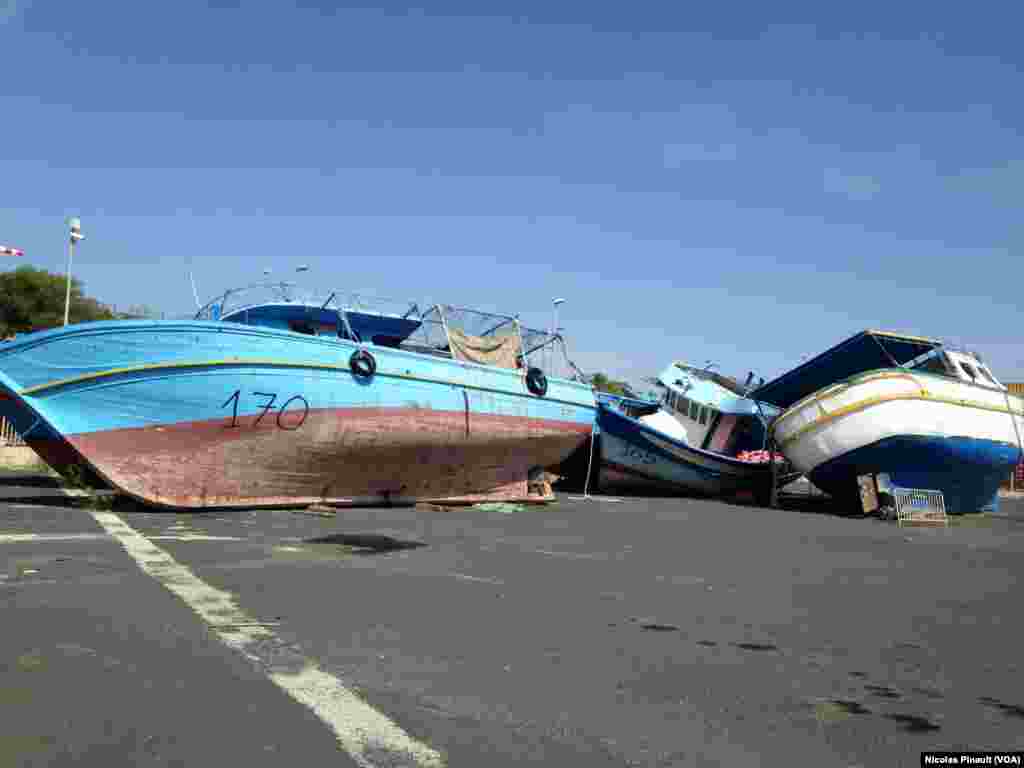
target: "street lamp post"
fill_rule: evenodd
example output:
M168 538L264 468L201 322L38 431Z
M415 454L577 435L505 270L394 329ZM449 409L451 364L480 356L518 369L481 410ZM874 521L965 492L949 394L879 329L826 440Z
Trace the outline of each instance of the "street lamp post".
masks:
M552 335L556 335L558 331L558 316L559 306L566 301L564 298L555 298L552 300L553 308L553 318Z
M66 298L65 305L64 326L68 326L69 316L71 285L71 268L75 243L85 238L81 233L81 223L79 218L76 217L69 220L69 250L67 270Z
M553 310L553 323L551 331L551 336L553 337L558 334L559 327L558 324L558 318L559 306L566 301L564 298L552 298ZM554 347L552 343L548 345L546 360L549 370L553 370L554 358Z

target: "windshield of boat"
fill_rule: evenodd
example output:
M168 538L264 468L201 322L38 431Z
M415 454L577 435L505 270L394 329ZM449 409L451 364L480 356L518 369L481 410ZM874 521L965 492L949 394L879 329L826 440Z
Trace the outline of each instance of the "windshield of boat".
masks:
M1002 385L985 365L973 355L965 353L946 350L933 350L930 354L907 366L908 370L930 373L973 383L992 388L1004 389Z
M946 376L950 376L951 372L946 363L944 355L941 351L936 350L932 352L924 358L909 365L908 369Z

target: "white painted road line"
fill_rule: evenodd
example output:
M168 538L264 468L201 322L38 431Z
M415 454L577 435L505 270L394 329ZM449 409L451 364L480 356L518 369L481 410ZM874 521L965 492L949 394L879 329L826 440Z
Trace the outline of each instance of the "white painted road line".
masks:
M49 534L19 533L0 533L0 544L11 543L36 542L65 542L86 540L109 539L109 535L105 533Z
M421 768L444 765L444 759L437 751L411 737L383 714L374 709L346 687L335 677L323 671L310 661L297 673L274 670L268 659L275 649L287 646L269 628L244 612L231 594L208 585L170 555L122 520L117 514L92 510L92 515L109 534L115 537L143 570L180 598L211 627L223 643L243 654L267 674L269 678L293 698L313 711L334 733L340 745L361 768L375 768L379 766Z
M43 534L25 533L0 533L0 544L11 543L38 542L64 542L94 540L100 539L108 540L112 537L106 533ZM217 536L187 533L181 533L173 535L150 536L150 540L189 542L243 541L243 537Z

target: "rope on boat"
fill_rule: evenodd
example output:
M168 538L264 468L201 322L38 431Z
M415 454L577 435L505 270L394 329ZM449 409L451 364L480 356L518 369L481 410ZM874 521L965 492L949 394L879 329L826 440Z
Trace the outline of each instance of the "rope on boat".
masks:
M586 500L590 498L589 487L590 489L590 481L593 458L595 438L596 418L595 415L595 420L592 424L590 442L590 447L587 472L585 482L583 499Z
M621 503L625 501L624 499L607 496L595 496L590 493L590 480L593 461L595 439L596 421L592 424L588 465L583 496L569 496L568 498L572 500L595 501L610 503Z
M574 376L579 382L583 383L587 380L585 376L578 366L575 365L569 356L565 340L559 333L558 339L564 360L568 366L573 372Z
M590 446L587 470L582 500L590 500L592 497L590 493L590 481L592 469L595 442L596 420L596 412L595 418L591 425ZM586 381L586 378L582 371L573 363L569 356L566 343L564 337L557 333L557 338L564 360L572 371L577 379L582 383Z

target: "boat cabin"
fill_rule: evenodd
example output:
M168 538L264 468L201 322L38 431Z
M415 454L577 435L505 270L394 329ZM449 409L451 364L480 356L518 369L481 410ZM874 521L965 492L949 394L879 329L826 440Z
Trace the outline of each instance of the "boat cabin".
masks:
M763 449L767 438L767 422L779 412L774 407L761 405L745 396L743 389L737 382L714 372L675 362L664 370L658 378L658 383L662 391L661 408L673 417L680 428L676 436L692 446L729 456L735 456L742 452Z
M763 403L769 403L784 411L812 394L836 383L867 372L882 369L893 369L935 374L978 386L1006 391L1004 387L976 354L947 348L941 340L887 331L866 330L852 336L751 392L750 396Z
M974 354L943 349L935 349L923 357L908 364L907 368L912 371L920 371L948 377L990 388L995 388L1005 391L1006 387L999 382L985 364Z
M338 310L317 305L298 302L270 302L237 309L222 317L222 321L286 330L307 335L336 337L371 343L381 346L397 347L420 328L422 321L414 317L405 317L395 314L346 309L348 328L341 322Z

